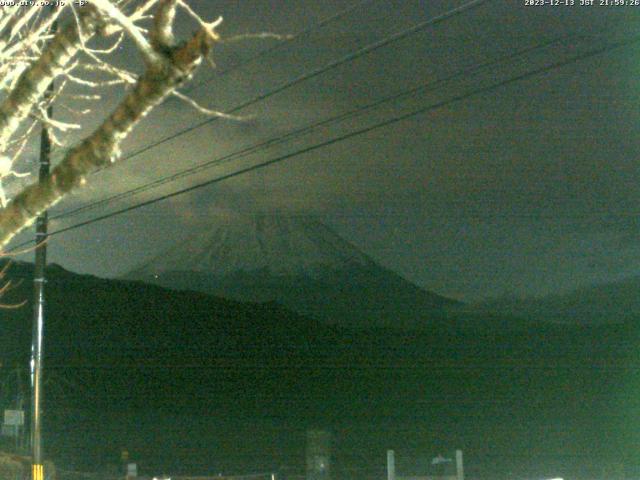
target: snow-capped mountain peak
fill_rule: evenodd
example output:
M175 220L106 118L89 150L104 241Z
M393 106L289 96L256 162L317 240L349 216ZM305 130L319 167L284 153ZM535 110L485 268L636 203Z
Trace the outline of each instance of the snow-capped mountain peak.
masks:
M193 290L241 301L260 302L275 301L298 313L333 323L367 326L399 326L409 328L418 327L437 317L442 317L444 308L457 302L420 288L393 272L381 266L356 247L319 222L307 218L268 214L249 217L236 215L216 219L208 231L192 235L183 242L160 254L126 276L129 280L140 280L179 290Z
M225 275L241 272L247 273L258 271L272 275L287 276L317 276L320 271L336 270L355 265L371 266L374 262L365 254L318 221L303 217L291 217L274 214L262 214L249 217L237 215L216 220L208 231L193 234L186 240L148 262L135 272L158 275L166 271L187 271Z

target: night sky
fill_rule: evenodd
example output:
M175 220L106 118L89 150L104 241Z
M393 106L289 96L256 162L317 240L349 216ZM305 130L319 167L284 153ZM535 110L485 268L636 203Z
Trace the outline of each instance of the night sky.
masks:
M228 212L279 211L321 219L376 260L426 289L469 302L493 296L545 294L636 275L640 270L638 207L640 178L637 166L640 84L640 44L634 43L448 104L412 118L182 196L59 235L51 239L49 259L75 271L107 277L121 275L170 244L225 218ZM239 112L241 120L217 120L88 178L89 186L55 207L53 215L120 192L416 86L560 37L565 40L473 75L447 81L437 89L391 104L338 124L224 164L140 195L51 224L54 230L260 162L510 78L636 36L640 6L557 6L525 6L525 0L497 0L488 2L261 101ZM218 70L202 69L189 95L204 105L224 111L357 50L466 3L452 0L372 0L344 17L287 43L257 60L235 67L280 41L268 39L220 44L212 54ZM220 33L226 37L249 32L299 33L350 5L343 1L192 0L191 5L206 18L225 17ZM125 155L204 120L204 116L173 98L154 111L126 142ZM97 110L106 112L122 92L109 89ZM140 59L126 46L117 61L132 66ZM87 131L96 123L96 115L85 118ZM182 35L194 27L180 19Z

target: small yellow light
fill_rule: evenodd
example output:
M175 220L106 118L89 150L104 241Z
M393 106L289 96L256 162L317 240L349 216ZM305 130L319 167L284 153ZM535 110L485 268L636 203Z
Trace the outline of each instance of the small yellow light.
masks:
M41 464L33 464L32 467L32 480L44 480L44 472L43 465Z

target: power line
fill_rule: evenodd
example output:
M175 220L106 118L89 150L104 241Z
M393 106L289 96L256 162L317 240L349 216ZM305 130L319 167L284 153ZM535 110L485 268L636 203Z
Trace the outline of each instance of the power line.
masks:
M265 141L255 144L198 165L134 188L61 213L52 217L52 219L57 219L70 217L115 201L125 199L141 193L238 158L242 158L266 148L306 134L319 128L352 118L387 103L413 96L418 93L424 93L434 90L439 86L452 80L470 75L486 69L548 47L579 35L567 34L533 46L522 49L502 57L463 69L445 77L429 82L424 83L416 87L382 98L371 103L344 113L310 124L277 137L273 137Z
M456 16L478 7L493 0L472 0L458 7L452 9L442 14L420 23L361 48L321 67L301 75L280 85L269 91L258 95L249 100L226 111L225 114L233 114L247 107L255 104L324 73L395 42L402 40L429 27L434 26ZM203 126L217 121L220 117L213 117L193 125L141 148L122 158L118 164L137 156ZM109 167L102 167L92 173L97 173Z
M276 51L302 37L316 30L318 30L360 8L370 3L374 3L378 0L360 0L352 5L324 19L319 22L304 29L293 35L288 37L269 48L264 49L247 59L226 69L220 71L206 79L199 82L190 84L186 91L190 92L210 82L239 69L255 61Z
M183 194L270 166L301 155L374 131L411 118L475 96L479 94L488 93L510 84L518 82L568 65L589 58L636 43L640 40L640 35L631 38L610 44L574 57L531 70L491 85L473 90L433 104L422 107L375 124L298 150L209 180L189 187L185 188L103 215L51 232L49 236L60 234L159 202ZM8 251L13 251L31 242L24 242Z

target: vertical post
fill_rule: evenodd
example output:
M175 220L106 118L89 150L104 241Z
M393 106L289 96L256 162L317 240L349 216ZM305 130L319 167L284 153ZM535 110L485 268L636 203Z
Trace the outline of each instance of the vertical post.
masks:
M31 404L31 446L33 469L33 475L32 480L43 480L40 474L42 467L41 417L43 352L45 300L45 283L47 223L47 213L46 211L36 219L36 240L34 275L34 313L32 333L31 364L32 399ZM39 181L47 177L49 172L50 144L47 128L43 125L41 139Z
M387 480L396 480L395 467L395 455L394 450L387 450Z
M15 409L19 411L21 410L21 386L19 370L19 366L16 366L15 372L16 378L15 377L16 383L16 392ZM17 454L19 452L20 444L20 428L17 424L14 431L15 437L15 450Z
M464 480L463 454L462 450L456 450L456 480Z
M42 413L41 409L43 392L43 383L42 379L45 301L45 274L47 249L46 244L48 229L48 218L46 210L37 217L36 224L34 279L34 313L32 331L31 362L31 384L32 388L31 409L31 443L32 465L32 480L44 480L41 430L42 420ZM41 130L39 172L39 182L46 180L49 176L50 170L51 142L47 126L43 124ZM53 95L54 87L53 81L49 86L45 95L45 101ZM53 114L53 108L50 104L47 109L47 115L51 118ZM52 32L56 32L57 26L55 21L51 28Z

